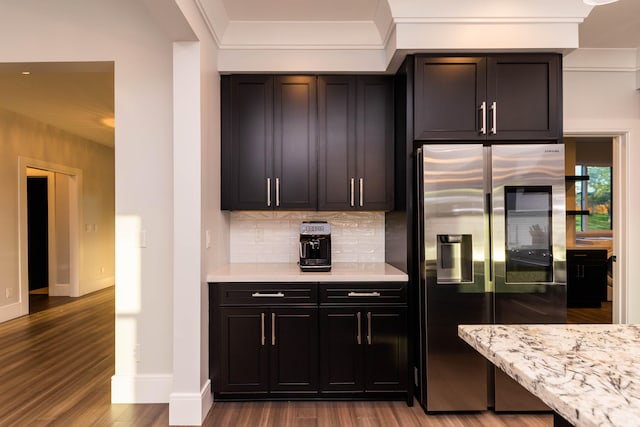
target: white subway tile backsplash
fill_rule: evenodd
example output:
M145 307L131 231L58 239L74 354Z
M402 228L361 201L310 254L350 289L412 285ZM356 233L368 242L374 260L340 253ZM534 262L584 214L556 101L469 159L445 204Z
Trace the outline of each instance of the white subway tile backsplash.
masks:
M384 212L349 212L265 211L233 211L230 215L230 263L294 263L298 261L299 226L302 221L323 220L331 223L332 262L384 262L385 220Z

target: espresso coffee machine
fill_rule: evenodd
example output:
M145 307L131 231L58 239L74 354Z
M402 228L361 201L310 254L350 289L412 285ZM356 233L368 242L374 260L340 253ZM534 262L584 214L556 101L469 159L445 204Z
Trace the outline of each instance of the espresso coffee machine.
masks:
M300 270L304 271L325 272L331 270L331 246L330 225L325 221L305 221L300 226L299 261Z

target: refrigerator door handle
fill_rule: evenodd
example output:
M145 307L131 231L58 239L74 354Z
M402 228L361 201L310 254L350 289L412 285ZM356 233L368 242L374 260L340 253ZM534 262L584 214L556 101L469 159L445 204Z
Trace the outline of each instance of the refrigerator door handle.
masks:
M492 113L492 125L490 131L490 135L495 135L497 132L497 104L495 101L491 103L490 110Z
M488 274L489 282L493 281L494 268L493 265L493 255L492 222L491 220L492 216L492 204L491 193L486 193L486 205L488 221L488 233L487 235L489 260L488 267L489 271Z

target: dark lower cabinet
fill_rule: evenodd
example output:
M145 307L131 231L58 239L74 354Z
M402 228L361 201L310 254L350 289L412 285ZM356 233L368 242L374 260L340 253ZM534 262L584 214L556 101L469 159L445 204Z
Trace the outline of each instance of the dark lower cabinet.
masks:
M320 391L323 396L396 395L406 397L408 403L412 404L409 388L408 367L407 316L406 283L332 283L320 285Z
M370 392L380 392L389 393L403 391L407 389L406 308L354 307L338 308L321 308L320 331L321 366L320 364L321 392L327 394L343 392L359 393Z
M210 376L215 399L261 399L372 398L405 399L412 404L408 373L406 283L351 283L347 284L307 283L210 283Z
M571 249L567 251L567 307L601 307L601 302L607 299L607 249L581 249L573 250Z
M222 392L230 392L260 394L266 394L269 389L269 349L266 345L265 331L265 310L255 308L225 307L219 309L220 337L218 349L220 356L218 383L215 388Z
M311 393L316 393L318 389L318 316L316 308L280 308L271 310L270 317L270 359L270 379L269 388L272 393L282 392Z
M220 356L219 379L216 389L222 393L237 393L257 396L262 395L293 392L300 393L308 392L316 393L318 389L318 342L317 335L318 325L317 308L225 307L220 307L219 318L221 331L219 352Z

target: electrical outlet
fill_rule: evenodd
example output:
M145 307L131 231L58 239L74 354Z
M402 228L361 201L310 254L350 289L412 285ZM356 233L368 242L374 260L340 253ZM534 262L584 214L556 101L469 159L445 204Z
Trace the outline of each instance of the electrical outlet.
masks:
M208 249L211 247L211 234L210 230L207 229L205 232L205 248Z
M138 364L141 360L141 346L140 344L135 344L133 351L134 359Z
M262 228L256 228L255 238L255 242L260 243L264 242L264 229Z

